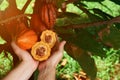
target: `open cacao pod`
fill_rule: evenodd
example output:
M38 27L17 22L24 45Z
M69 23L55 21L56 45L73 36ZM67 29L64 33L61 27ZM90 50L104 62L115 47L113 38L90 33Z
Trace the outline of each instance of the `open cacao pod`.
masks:
M38 42L32 47L31 54L35 60L42 61L46 60L46 58L47 60L50 55L51 49L48 44L41 41L39 42Z
M56 19L56 13L57 9L56 9L54 4L52 3L46 3L44 2L41 7L39 11L40 17L43 22L44 22L48 29L52 29L55 23Z
M21 48L25 50L29 49L37 42L38 38L35 32L32 30L26 29L28 30L23 30L16 38L16 44Z
M51 30L46 30L44 31L43 31L40 37L41 41L42 41L48 44L50 47L51 48L54 46L57 40L57 36L56 33Z

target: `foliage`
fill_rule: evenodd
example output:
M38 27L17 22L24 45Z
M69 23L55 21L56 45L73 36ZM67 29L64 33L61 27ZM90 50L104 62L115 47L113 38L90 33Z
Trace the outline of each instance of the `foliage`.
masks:
M6 42L1 36L0 39L0 44L5 44Z
M93 58L94 58L97 65L98 70L97 77L98 78L102 79L103 80L110 79L108 80L112 79L115 80L119 80L120 79L119 75L120 76L118 73L120 73L120 69L117 67L119 67L120 53L119 52L120 50L114 50L112 47L109 51L108 49L106 55L107 53L107 57L102 59L103 58L101 58L98 56L93 56Z
M13 66L13 59L12 55L8 52L2 51L0 54L0 78L1 78L7 74L12 68Z
M108 55L104 49L108 49L112 48L118 50L116 49L120 49L120 35L119 37L120 31L120 13L119 15L120 9L120 1L118 0L109 0L111 1L105 0L54 0L52 1L57 1L56 3L58 11L59 11L57 17L56 23L54 26L54 30L58 35L60 38L67 41L67 47L65 47L66 52L72 57L76 60L77 60L81 67L87 74L91 79L95 79L97 73L95 64L96 58L101 59L112 56L113 54ZM20 5L18 4L19 2L20 4L21 0L17 1L17 2L17 6L19 5L19 9L15 9L18 8L15 6L11 9L10 10L11 13L13 9L14 10L14 14L9 15L4 12L9 12L9 8L10 7L6 8L8 5L7 3L6 0L1 0L0 2L0 37L1 35L7 42L7 46L5 45L0 46L1 52L4 47L5 49L11 52L10 44L11 40L11 35L17 34L16 27L16 26L20 25L20 22L24 23L26 26L30 28L30 22L31 16L36 8L28 7L28 5L33 5L31 4L35 1L38 1L39 3L39 0L32 0L32 3L30 3L30 0L27 0L21 1L25 4ZM13 5L14 5L16 4L14 0L11 0L8 2L13 1L13 3L8 6ZM25 15L25 19L24 19L19 16L17 16L21 14L23 14L24 17ZM21 21L14 20L14 19L16 15L18 20L19 19ZM1 7L2 4L5 3L4 7L5 8ZM11 24L7 25L9 24L5 24L9 22ZM8 27L11 31L11 32L7 29ZM17 22L13 24L14 21L16 21ZM92 57L93 55L98 57ZM71 50L68 49L71 48ZM8 48L5 47L10 47ZM64 3L64 7L63 5ZM6 17L7 15L7 19ZM11 26L12 24L12 28Z
M66 80L69 79L73 79L73 75L76 71L78 73L80 70L80 66L77 61L76 61L72 58L65 52L64 51L64 55L62 60L67 59L65 60L67 60L67 62L63 67L61 64L62 61L58 64L57 68L57 72L56 76L58 80L62 79L61 78L65 79L66 77Z
M92 56L94 59L96 64L97 70L98 71L96 77L97 75L97 79L100 80L98 79L102 80L107 80L107 79L111 80L109 79L118 80L120 79L119 75L120 77L120 67L119 69L120 65L119 63L120 57L120 50L114 50L112 47L110 50L106 50L107 57L106 58L102 58L98 56ZM77 61L76 61L65 52L64 55L63 59L61 60L67 59L67 62L65 66L62 66L60 62L57 68L57 76L58 80L67 80L71 79L69 80L74 80L73 74L77 72L78 74L81 70L82 72L82 70Z

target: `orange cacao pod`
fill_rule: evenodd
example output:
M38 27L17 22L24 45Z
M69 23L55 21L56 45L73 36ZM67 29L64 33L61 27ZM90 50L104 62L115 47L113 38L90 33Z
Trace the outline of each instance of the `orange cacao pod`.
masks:
M21 48L25 50L29 49L36 43L38 39L36 33L32 30L23 30L16 38L16 44Z
M43 31L40 37L41 41L42 41L48 44L50 47L51 48L54 46L57 40L57 36L56 33L51 30L46 30L44 31Z
M31 54L33 57L35 59L39 61L42 61L48 59L48 58L50 55L51 50L48 44L41 41L39 42L38 42L32 47Z
M40 15L41 19L46 25L48 29L52 29L55 23L56 19L56 9L54 5L55 4L49 3L44 3L41 7L39 13L40 11Z

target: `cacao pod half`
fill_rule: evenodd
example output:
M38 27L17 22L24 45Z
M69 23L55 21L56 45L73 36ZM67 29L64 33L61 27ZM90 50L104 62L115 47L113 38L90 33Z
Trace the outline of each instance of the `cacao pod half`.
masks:
M42 61L48 59L48 58L50 55L51 49L48 44L41 41L39 42L38 42L32 47L31 54L33 57L35 59L39 61Z
M42 41L48 44L50 47L51 48L54 46L57 40L57 36L56 33L51 30L46 30L44 31L43 31L40 37L41 41Z

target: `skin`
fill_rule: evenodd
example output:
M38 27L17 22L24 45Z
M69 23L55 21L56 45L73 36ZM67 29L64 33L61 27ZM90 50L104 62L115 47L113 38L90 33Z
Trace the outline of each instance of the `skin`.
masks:
M15 53L18 57L20 60L20 64L10 72L9 72L7 76L2 79L3 80L10 80L8 79L15 80L28 80L32 75L34 71L38 68L39 71L38 80L55 80L55 73L56 67L59 62L62 58L64 49L64 46L66 42L64 41L60 42L58 46L58 49L52 53L51 57L47 60L43 62L39 62L33 59L29 52L28 52L24 50L23 50L16 45L14 41L11 43L11 45Z
M62 59L64 48L64 46L66 42L65 41L61 42L58 46L58 49L54 51L52 55L47 61L40 63L40 65L38 67L39 72L38 79L39 80L55 80L55 73L57 65L60 61Z

